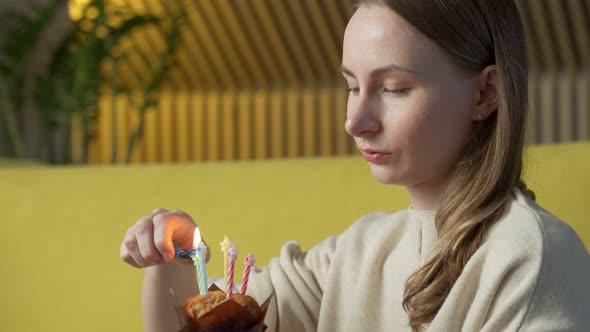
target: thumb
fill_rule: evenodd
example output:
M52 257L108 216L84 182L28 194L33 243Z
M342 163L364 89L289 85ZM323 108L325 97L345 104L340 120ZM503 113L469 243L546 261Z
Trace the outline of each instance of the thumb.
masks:
M155 215L153 219L154 229L154 244L166 262L170 262L174 261L175 255L175 249L174 244L177 244L181 248L190 248L192 245L194 233L196 226L192 219L186 215L169 212Z

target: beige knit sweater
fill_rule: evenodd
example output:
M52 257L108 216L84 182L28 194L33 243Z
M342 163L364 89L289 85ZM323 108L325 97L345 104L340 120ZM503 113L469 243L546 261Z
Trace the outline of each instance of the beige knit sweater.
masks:
M404 284L410 275L425 259L437 237L432 212L410 209L393 214L375 213L361 218L342 234L328 238L304 254L295 241L285 244L279 257L272 260L268 267L257 269L250 277L249 292L260 301L274 290L276 295L265 320L272 331L410 331L407 314L402 307ZM486 240L468 262L427 331L590 331L590 257L580 239L570 227L542 209L516 189L513 200L506 214L491 229Z

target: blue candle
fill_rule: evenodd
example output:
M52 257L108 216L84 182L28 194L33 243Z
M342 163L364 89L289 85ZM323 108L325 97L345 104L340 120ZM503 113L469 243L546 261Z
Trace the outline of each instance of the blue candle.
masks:
M199 285L199 290L201 295L207 294L208 290L207 284L206 261L205 254L206 256L206 247L202 241L197 248L197 254L198 260L194 260L197 268L198 279Z
M197 274L199 291L201 295L207 294L208 290L207 285L206 262L205 263L206 248L205 244L200 240L202 239L198 226L195 230L194 237L193 246L196 250L196 254L193 259Z

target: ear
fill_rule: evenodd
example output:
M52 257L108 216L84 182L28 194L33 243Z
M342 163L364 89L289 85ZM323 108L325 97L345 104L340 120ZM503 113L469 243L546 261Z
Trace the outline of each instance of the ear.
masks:
M499 83L496 65L489 65L480 72L477 82L477 88L474 108L473 119L477 121L482 121L488 117L497 110L499 103Z

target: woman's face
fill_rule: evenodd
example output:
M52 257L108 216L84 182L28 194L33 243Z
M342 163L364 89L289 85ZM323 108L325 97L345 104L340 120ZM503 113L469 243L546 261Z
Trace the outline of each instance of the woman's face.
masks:
M369 162L374 176L380 183L419 187L442 184L459 158L464 144L472 137L471 128L477 92L477 77L460 70L440 48L387 7L379 6L362 6L355 13L347 26L344 38L342 71L350 89L347 110L346 130L355 140L358 147Z

